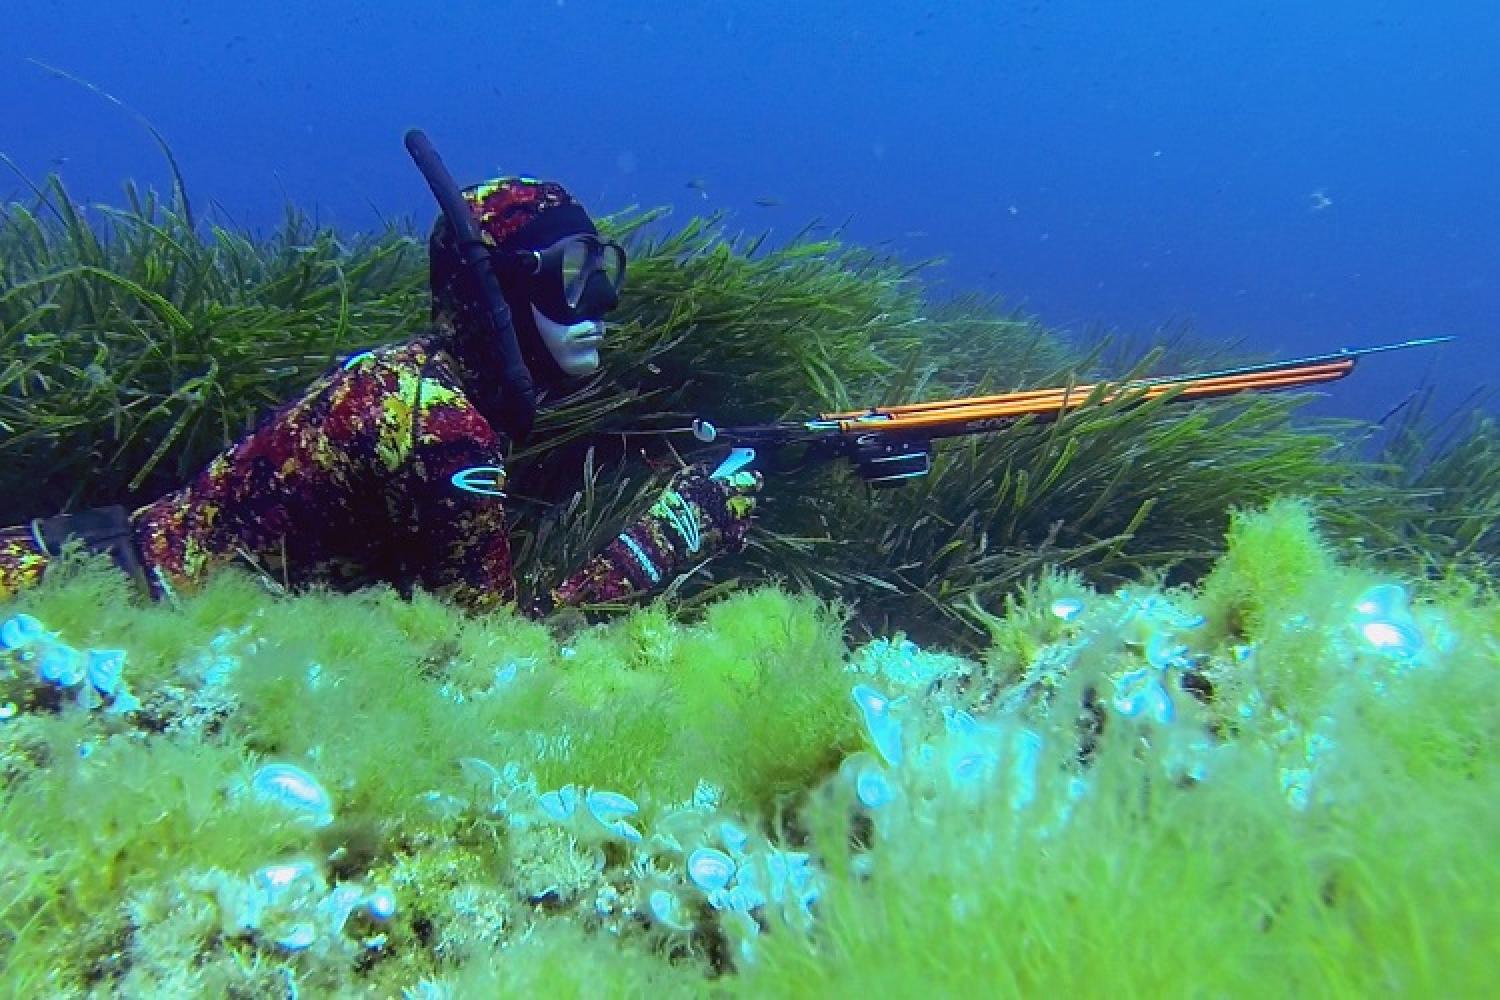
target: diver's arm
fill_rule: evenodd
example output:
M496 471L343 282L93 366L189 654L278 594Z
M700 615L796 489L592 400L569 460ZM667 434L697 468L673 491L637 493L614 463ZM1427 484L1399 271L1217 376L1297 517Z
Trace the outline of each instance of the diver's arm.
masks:
M441 365L432 365L424 372L414 411L414 442L405 478L415 521L410 539L397 540L414 582L473 612L489 611L516 600L506 516L502 499L504 441L460 390L453 374ZM456 485L454 476L467 470L489 470L487 492L475 492Z
M503 497L468 491L454 484L453 476L467 469L502 469L504 442L460 389L456 373L436 360L425 369L414 408L414 443L406 474L417 523L404 552L415 570L415 582L473 611L488 611L517 599ZM760 479L748 472L731 481L711 478L701 469L680 472L646 514L617 536L599 554L555 588L529 603L524 612L538 617L557 607L616 601L651 592L712 554L742 549Z
M535 604L534 611L543 612L558 607L618 601L646 594L668 583L675 577L715 553L740 551L744 545L759 479L750 475L735 481L710 478L702 469L690 469L680 472L648 512L610 542L605 549Z
M474 503L466 510L456 510L422 532L422 544L430 558L417 580L425 588L472 612L490 611L516 600L505 512L500 503L493 499L486 503Z

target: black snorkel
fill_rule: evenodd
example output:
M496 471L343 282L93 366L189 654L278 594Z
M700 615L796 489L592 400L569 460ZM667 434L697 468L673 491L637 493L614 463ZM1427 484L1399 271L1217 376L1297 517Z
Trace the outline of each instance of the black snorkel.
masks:
M531 374L522 358L511 314L494 270L490 250L477 233L470 213L457 185L430 141L420 129L407 131L404 140L405 146L429 185L444 215L454 232L458 254L471 285L475 315L489 326L500 353L502 390L499 401L505 431L516 444L524 443L532 430L536 413L536 392Z

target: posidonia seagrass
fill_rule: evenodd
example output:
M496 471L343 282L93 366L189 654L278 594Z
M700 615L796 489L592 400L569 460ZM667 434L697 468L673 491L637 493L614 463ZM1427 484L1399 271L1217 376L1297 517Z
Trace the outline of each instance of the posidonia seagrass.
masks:
M1217 550L1231 507L1254 507L1290 492L1321 503L1330 532L1361 538L1373 557L1493 559L1500 484L1493 424L1482 423L1436 450L1415 418L1378 462L1360 457L1369 428L1349 421L1296 419L1300 393L1183 405L1099 403L1055 422L940 446L932 476L899 490L873 494L848 471L829 466L769 479L749 552L714 563L672 588L674 597L692 602L745 580L775 577L851 601L873 628L895 616L951 638L978 637L964 611L1050 564L1071 566L1098 580L1130 578L1149 568L1195 572ZM145 502L181 483L264 414L352 352L414 335L426 321L425 245L414 226L345 234L290 206L279 229L263 236L208 222L193 228L178 208L127 185L124 207L79 207L55 176L0 213L0 514L4 522L97 504ZM631 247L630 276L599 375L546 402L535 442L512 457L516 565L524 585L555 579L591 552L651 494L676 459L664 439L622 431L679 425L700 414L724 422L778 419L835 408L1109 378L1238 359L1175 337L1128 369L984 298L931 302L921 281L922 268L808 230L783 243L728 234L726 219L700 216L671 229L663 211L625 211L602 224Z

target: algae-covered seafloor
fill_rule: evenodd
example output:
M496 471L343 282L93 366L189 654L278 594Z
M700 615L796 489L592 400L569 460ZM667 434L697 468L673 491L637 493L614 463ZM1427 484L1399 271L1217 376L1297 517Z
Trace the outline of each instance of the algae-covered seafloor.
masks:
M178 604L140 605L110 570L81 559L0 610L1 974L8 995L479 995L535 989L556 995L938 993L1113 995L1348 993L1480 994L1494 988L1486 944L1500 939L1500 778L1493 514L1500 499L1492 429L1481 423L1440 450L1413 432L1370 460L1357 424L1294 421L1295 396L1185 406L1090 406L1049 427L1026 426L939 450L934 475L906 490L873 494L838 467L770 479L759 534L743 559L717 561L650 606L537 624L506 613L468 619L425 595L284 593L275 581L232 570ZM340 354L410 333L423 311L419 246L398 231L352 240L294 218L270 239L193 227L147 200L91 220L55 184L32 206L9 205L0 231L4 520L155 495ZM609 376L551 409L541 444L516 459L521 576L543 582L584 555L659 484L650 440L593 431L707 413L728 421L1125 371L980 302L933 307L899 265L826 241L771 249L727 240L705 219L657 236L639 216L613 222L633 243L632 284ZM1177 342L1151 364L1178 369L1211 357Z

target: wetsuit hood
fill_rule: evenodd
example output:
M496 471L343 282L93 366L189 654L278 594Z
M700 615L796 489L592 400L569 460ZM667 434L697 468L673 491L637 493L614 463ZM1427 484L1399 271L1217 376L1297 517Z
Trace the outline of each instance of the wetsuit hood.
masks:
M538 251L572 235L598 233L586 211L561 184L522 177L503 177L464 189L462 195L481 240L492 249L497 258L520 251ZM451 226L440 217L429 239L432 312L442 347L454 357L467 390L488 420L501 411L504 388L495 377L504 358L465 292L466 284ZM533 297L524 279L502 272L500 282L513 321L522 358L536 384L542 388L569 379L545 344L533 311Z

